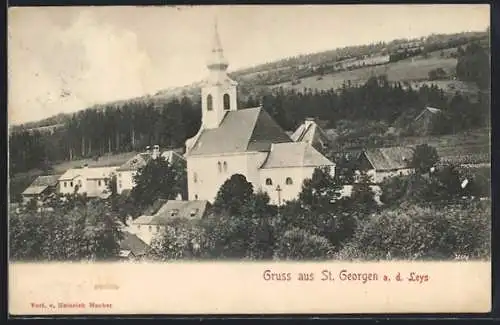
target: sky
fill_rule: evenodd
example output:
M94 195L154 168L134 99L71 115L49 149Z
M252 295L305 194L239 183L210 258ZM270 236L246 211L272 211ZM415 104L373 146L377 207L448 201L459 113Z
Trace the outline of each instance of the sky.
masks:
M10 8L8 12L8 109L9 123L16 124L38 120L60 113L74 112L98 103L130 98L155 93L159 90L186 85L203 79L207 74L206 65L211 45L213 24L216 17L220 36L230 71L300 54L317 52L352 45L358 45L401 38L414 38L439 33L485 30L490 20L489 5L340 5L220 6L110 7L66 7Z

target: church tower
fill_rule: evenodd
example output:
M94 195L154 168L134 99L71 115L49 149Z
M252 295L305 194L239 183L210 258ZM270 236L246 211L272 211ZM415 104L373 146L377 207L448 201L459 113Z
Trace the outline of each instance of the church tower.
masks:
M214 24L212 48L207 66L209 73L208 77L202 88L202 128L207 129L218 128L227 111L237 111L237 82L231 79L227 74L228 62L224 56L223 50L218 32L217 21Z

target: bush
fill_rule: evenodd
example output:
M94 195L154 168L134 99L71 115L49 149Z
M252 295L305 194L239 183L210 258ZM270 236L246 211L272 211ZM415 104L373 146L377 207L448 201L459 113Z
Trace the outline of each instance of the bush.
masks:
M405 259L409 260L424 259L449 259L458 256L465 256L469 258L489 258L490 251L491 215L490 203L478 202L468 202L464 204L456 204L444 207L424 207L416 205L410 208L397 208L386 210L372 216L358 228L352 240L338 255L344 258L380 259Z
M326 259L332 257L333 248L327 239L321 236L311 234L305 230L295 228L284 233L284 234L278 242L275 252L275 258L292 260L317 259Z

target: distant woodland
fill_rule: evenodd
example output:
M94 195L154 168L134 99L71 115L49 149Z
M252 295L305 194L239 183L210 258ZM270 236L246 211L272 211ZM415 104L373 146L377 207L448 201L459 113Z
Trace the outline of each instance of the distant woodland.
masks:
M334 128L346 121L379 121L384 127L393 126L401 132L412 133L407 124L426 106L438 107L446 113L441 125L434 130L435 134L453 133L477 127L488 126L490 105L490 66L488 49L480 42L473 42L457 51L456 79L476 83L480 90L473 99L458 93L450 97L436 86L423 86L417 89L399 82L388 82L386 75L374 76L362 85L353 85L347 80L340 89L320 90L305 88L301 90L287 89L280 87L257 96L250 94L240 101L240 108L262 105L285 130L293 130L307 117L314 117L323 122L329 128ZM104 104L97 108L90 108L71 115L59 116L50 122L63 122L61 127L49 132L41 132L36 129L29 130L25 127L14 128L9 135L10 174L36 169L49 170L51 165L59 161L96 157L108 153L117 153L141 150L147 145L158 144L166 148L181 148L186 139L195 135L201 125L201 107L199 99L183 96L160 102L143 100L125 101L119 104ZM302 61L315 64L315 56L329 56L324 53L284 60L260 67L298 66ZM374 49L384 48L390 52L393 45L379 44L356 48L359 53L373 53ZM422 43L425 49L442 43L432 41L433 37L439 40L441 36L432 36ZM336 55L352 56L354 50L343 49L335 51ZM464 43L463 37L457 36L449 42ZM324 63L327 59L317 59Z

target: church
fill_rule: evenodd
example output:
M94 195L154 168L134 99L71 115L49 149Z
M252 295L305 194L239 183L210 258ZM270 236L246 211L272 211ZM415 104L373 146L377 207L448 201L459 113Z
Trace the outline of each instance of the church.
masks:
M221 185L234 174L243 174L252 185L255 191L264 191L269 195L271 203L280 205L286 201L298 198L304 179L311 178L314 168L328 166L333 174L335 165L307 142L300 141L294 142L289 136L262 107L237 109L237 83L227 75L228 62L224 55L216 23L214 27L213 45L208 63L208 77L202 85L202 121L200 129L196 135L186 141L186 154L189 200L206 200L213 202Z

